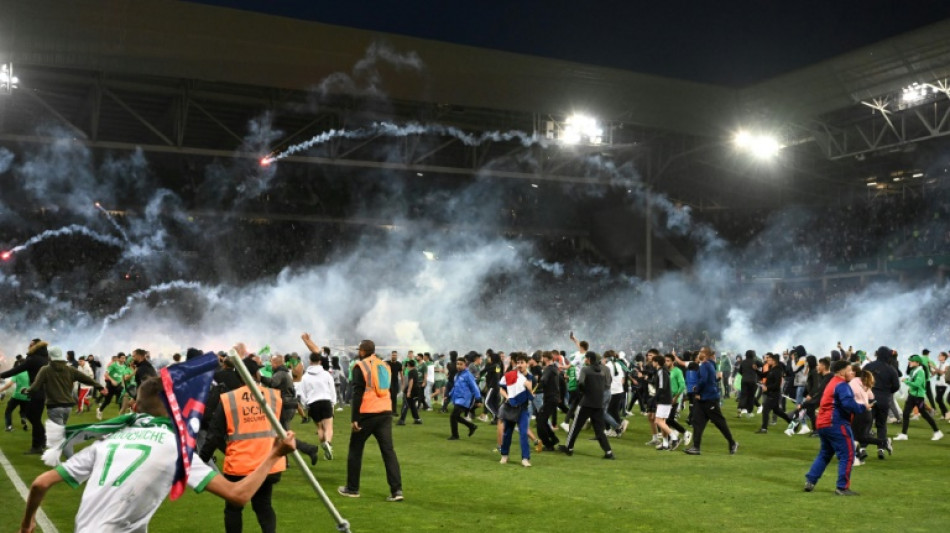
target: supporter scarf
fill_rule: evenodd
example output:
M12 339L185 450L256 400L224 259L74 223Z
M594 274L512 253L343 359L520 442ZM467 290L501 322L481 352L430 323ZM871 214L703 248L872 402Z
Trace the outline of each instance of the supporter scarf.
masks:
M66 426L59 425L49 420L46 421L47 440L49 448L42 456L42 460L49 466L54 467L60 464L60 459L63 450L68 446L73 446L87 440L104 438L130 427L144 428L155 427L164 427L174 430L170 419L165 417L156 417L151 415L139 413L134 413L95 423Z

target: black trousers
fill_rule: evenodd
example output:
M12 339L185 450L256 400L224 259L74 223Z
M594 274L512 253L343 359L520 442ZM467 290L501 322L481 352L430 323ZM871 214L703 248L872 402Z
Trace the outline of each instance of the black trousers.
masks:
M741 384L739 408L745 410L749 413L753 413L755 408L755 397L757 386L754 382L749 382L743 381Z
M280 417L280 423L285 431L290 430L290 423L293 419L296 413L297 404L294 403L289 406L287 404L283 404L279 417ZM309 455L318 450L316 445L302 441L299 437L295 437L297 448L302 454Z
M29 409L29 401L12 398L9 401L4 413L5 428L12 426L12 414L17 407L20 407L20 416L21 420L26 420Z
M552 424L557 423L552 420L557 410L558 401L556 399L544 401L536 417L537 434L539 439L544 446L552 447L557 445L559 441L552 428Z
M581 406L576 417L571 425L568 437L567 448L572 451L578 435L584 426L588 419L591 421L596 437L604 453L612 451L610 445L605 433L604 410L602 407L591 407Z
M347 488L354 491L359 491L363 453L366 442L371 436L375 438L381 453L391 494L402 490L400 466L393 446L392 431L392 418L389 412L385 413L362 415L359 431L353 431L350 438L347 463Z
M880 438L872 436L870 432L872 428L874 420L873 407L861 414L855 415L852 422L852 430L854 439L861 447L865 447L870 444L874 444L880 449L886 448L886 438ZM885 423L886 421L886 412L885 414Z
M407 411L411 409L413 420L420 420L417 404L420 400L420 398L408 397L404 399L400 418L400 422L404 422L406 417Z
M946 395L947 389L947 385L937 385L935 388L935 399L939 408L941 412L941 416L946 416L947 411L947 407L944 399Z
M692 425L694 430L693 445L696 449L700 449L703 434L707 423L711 421L719 430L728 442L730 446L735 442L727 423L722 414L718 399L711 400L699 400L694 402L694 408L692 414Z
M458 425L461 424L465 426L471 431L476 425L468 421L463 417L470 412L468 408L454 404L450 419L451 435L454 437L458 437Z
M27 413L27 419L30 422L32 435L31 447L35 449L43 449L46 445L46 433L45 426L42 421L42 417L45 406L45 396L31 398L28 404L24 406Z
M277 533L277 517L272 505L273 485L280 481L281 473L269 474L264 482L251 499L252 508L263 533ZM243 506L237 506L227 502L224 511L225 529L226 533L243 533ZM233 482L241 481L245 476L239 476L224 474L225 478Z
M391 397L392 413L398 412L397 405L398 394L400 390L398 376L393 376L393 379L391 383L390 392Z
M565 422L569 424L574 418L577 411L580 400L582 396L579 391L574 391L576 392L571 393L568 409L565 416Z
M623 392L616 394L612 394L608 404L608 413L615 419L619 425L623 420L623 411L625 407L624 396Z
M763 402L762 425L761 424L762 429L767 429L770 415L774 412L775 416L784 419L787 423L791 423L791 419L782 407L779 397L775 397L768 395L766 395Z
M116 404L121 408L118 398L122 391L121 387L110 384L112 383L107 383L107 395L104 396L100 402L98 409L101 411L105 409L112 401L114 399L116 400Z
M908 396L903 409L903 414L902 433L906 434L909 426L911 413L913 412L914 407L917 407L920 415L924 420L928 422L934 432L938 431L938 428L934 420L927 409L924 400L924 398L911 395Z
M676 416L679 408L679 402L673 402L671 410L669 416L666 420L667 425L671 428L677 431L682 434L686 432L686 429L676 420Z
M879 396L875 399L879 400L872 406L871 411L874 425L876 430L877 439L880 441L886 442L888 428L887 427L887 421L889 413L891 401L892 401L890 396L886 397Z

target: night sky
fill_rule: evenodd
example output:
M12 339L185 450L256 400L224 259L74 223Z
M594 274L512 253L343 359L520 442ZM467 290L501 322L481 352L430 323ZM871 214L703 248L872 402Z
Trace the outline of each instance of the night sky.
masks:
M313 21L566 60L720 85L743 86L772 77L950 17L950 0L704 0L528 1L476 0L464 3L455 0L355 1L300 0L188 0L201 3L224 6Z

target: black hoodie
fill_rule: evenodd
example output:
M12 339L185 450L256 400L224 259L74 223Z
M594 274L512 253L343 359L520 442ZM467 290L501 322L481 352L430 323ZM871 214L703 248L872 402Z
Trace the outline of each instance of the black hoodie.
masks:
M900 377L898 371L893 363L892 351L884 345L876 351L876 360L865 366L864 370L871 372L874 375L875 383L872 389L876 400L883 405L887 405L890 401L890 397L900 389Z
M41 369L49 363L49 358L47 348L47 343L44 341L40 341L30 347L27 355L23 363L0 374L0 378L7 378L25 371L28 373L31 385L35 380L37 375ZM31 401L38 402L45 402L45 394L41 389L31 395Z

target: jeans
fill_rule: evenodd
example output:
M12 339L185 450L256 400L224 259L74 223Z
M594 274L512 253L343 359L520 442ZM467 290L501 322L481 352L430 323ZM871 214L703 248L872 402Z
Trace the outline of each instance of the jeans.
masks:
M530 459L530 443L528 434L530 418L529 409L523 408L519 410L519 415L517 423L506 420L503 421L504 425L503 438L499 451L502 456L508 456L514 429L516 423L518 426L522 459ZM517 407L512 407L509 405L504 409L518 409Z
M47 407L47 415L49 420L61 426L66 426L70 414L71 414L72 407ZM73 455L73 446L67 446L63 451L65 457L68 458Z

